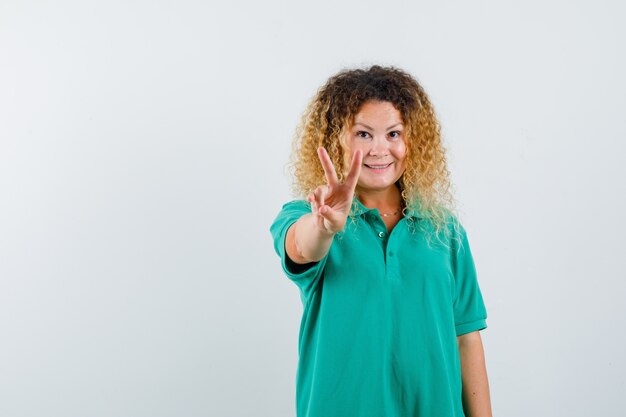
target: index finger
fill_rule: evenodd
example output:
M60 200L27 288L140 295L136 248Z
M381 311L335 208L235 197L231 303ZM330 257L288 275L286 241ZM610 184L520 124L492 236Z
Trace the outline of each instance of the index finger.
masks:
M335 169L329 156L324 147L318 147L318 155L323 167L326 178L328 185L332 186L336 186L338 183L338 178Z

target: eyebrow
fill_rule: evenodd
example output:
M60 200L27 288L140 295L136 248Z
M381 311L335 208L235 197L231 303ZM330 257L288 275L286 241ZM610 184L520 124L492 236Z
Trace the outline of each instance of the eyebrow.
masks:
M370 130L374 130L373 128L365 124L360 122L356 122L355 125L359 124ZM403 124L401 123L397 123L387 128L387 130L389 130L397 126Z

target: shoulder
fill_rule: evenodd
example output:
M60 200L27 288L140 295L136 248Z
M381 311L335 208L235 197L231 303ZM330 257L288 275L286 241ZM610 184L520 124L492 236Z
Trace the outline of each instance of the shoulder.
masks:
M295 199L297 200L292 200L283 204L282 209L285 210L299 210L306 209L310 210L311 206L309 202L305 200L299 199Z
M303 215L311 212L311 206L309 202L305 200L292 200L284 203L275 218L272 228L274 228L284 224L293 222Z
M456 214L448 212L446 219L446 225L448 229L449 229L453 236L458 236L465 233L465 229L462 222Z
M443 241L445 246L449 248L452 253L458 253L464 247L464 243L467 239L466 234L466 230L462 222L457 214L449 210L446 210L442 221L437 233Z
M285 216L290 217L295 215L299 215L304 214L311 212L311 206L309 202L305 200L292 200L283 204L278 216L281 217Z

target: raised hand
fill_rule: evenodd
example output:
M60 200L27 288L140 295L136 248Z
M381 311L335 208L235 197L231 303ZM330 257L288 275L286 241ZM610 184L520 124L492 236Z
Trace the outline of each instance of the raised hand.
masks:
M340 183L333 165L329 156L323 147L319 147L317 151L325 173L327 184L318 186L312 193L307 196L307 199L311 204L312 213L316 214L316 224L322 230L334 234L342 230L345 226L352 203L355 189L357 184L361 169L363 155L361 150L357 150L353 153L351 165L348 175L344 183Z

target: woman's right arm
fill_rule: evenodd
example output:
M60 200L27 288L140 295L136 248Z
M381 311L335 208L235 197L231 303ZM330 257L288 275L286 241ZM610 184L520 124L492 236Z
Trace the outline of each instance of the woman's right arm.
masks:
M287 232L285 246L288 257L295 263L300 264L305 264L321 260L327 253L332 243L335 233L328 232L320 229L316 224L315 213L309 213L304 215L297 221L291 225Z
M294 263L303 264L320 261L329 251L334 235L343 229L351 206L362 163L362 151L356 150L353 154L350 170L343 184L339 183L333 164L324 148L320 146L318 153L328 184L319 186L307 197L313 211L300 217L287 231L285 247L288 256Z

